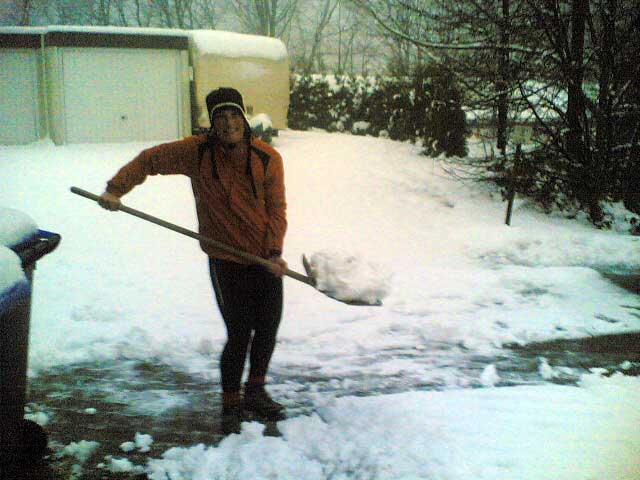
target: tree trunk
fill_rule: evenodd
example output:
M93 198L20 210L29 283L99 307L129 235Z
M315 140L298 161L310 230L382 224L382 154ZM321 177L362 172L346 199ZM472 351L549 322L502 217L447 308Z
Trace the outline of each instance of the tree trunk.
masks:
M587 208L592 221L597 224L603 218L603 213L599 203L600 198L599 189L599 179L593 175L593 167L591 159L591 153L588 143L590 135L587 122L583 89L584 75L584 61L585 27L589 9L588 0L571 0L570 39L568 61L568 86L567 121L568 127L567 150L573 170L572 174L578 200Z
M507 129L509 97L508 96L509 74L509 52L508 48L510 39L509 31L510 27L510 0L502 0L502 22L500 26L499 72L499 78L496 84L498 95L497 135L497 147L505 156L508 137Z
M614 122L612 108L613 98L612 91L614 79L613 75L615 66L616 50L616 41L615 22L617 15L617 0L606 0L605 5L600 6L600 13L602 25L599 41L599 57L598 61L599 77L599 85L598 100L596 116L596 159L597 163L594 167L595 173L598 177L610 180L611 184L615 184L616 173L612 164L612 146L614 142Z
M20 8L20 15L19 26L29 26L31 22L31 14L32 4L31 0L24 0Z

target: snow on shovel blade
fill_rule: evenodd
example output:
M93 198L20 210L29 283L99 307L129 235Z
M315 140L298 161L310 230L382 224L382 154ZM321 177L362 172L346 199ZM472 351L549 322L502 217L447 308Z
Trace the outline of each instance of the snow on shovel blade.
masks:
M329 251L314 253L309 259L304 254L302 260L305 270L314 287L329 297L350 305L369 306L382 306L382 299L389 293L390 275L381 275L377 268L357 257Z

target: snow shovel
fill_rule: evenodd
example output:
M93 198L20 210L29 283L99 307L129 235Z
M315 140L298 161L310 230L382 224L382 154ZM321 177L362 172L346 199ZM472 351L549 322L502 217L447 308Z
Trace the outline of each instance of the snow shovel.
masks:
M232 254L249 262L267 267L274 265L266 259L253 255L207 237L195 232L169 222L134 209L121 204L119 210L168 229L211 245L219 249ZM380 306L381 302L372 304L364 301L352 300L344 300L333 296L331 292L321 290L317 288L317 282L306 256L303 255L303 265L307 275L302 274L287 268L284 274L289 277L308 285L312 287L331 298L350 305L369 306ZM71 187L71 192L97 202L100 198L100 196L76 187Z

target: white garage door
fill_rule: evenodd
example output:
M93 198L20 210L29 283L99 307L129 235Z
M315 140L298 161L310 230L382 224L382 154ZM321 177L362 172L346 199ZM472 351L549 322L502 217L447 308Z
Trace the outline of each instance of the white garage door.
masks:
M38 103L37 58L35 49L20 49L16 50L0 49L0 144L13 144L28 143L34 141L38 138Z
M67 143L138 141L143 140L164 140L178 138L180 133L179 84L178 80L180 60L179 52L172 50L123 49L112 48L64 48L62 56L64 95L64 112Z

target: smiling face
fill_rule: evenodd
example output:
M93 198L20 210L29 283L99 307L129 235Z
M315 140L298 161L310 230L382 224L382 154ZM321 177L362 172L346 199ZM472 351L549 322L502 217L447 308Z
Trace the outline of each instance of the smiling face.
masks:
M234 145L242 141L245 134L245 124L244 117L238 109L231 107L229 108L222 108L213 112L212 122L215 133L221 142L228 145Z

